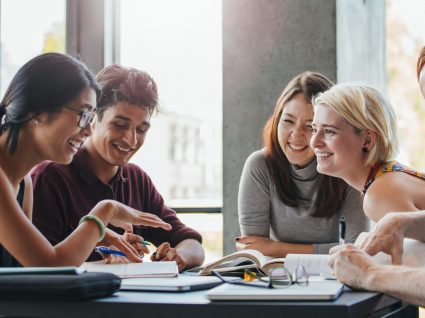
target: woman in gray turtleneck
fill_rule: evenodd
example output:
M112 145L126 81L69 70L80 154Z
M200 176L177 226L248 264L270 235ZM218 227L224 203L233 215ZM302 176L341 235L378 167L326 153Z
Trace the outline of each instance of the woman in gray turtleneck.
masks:
M268 256L284 257L289 253L328 253L329 249L340 242L340 220L344 218L346 227L345 236L346 242L354 242L360 232L369 231L369 222L362 209L362 199L359 193L339 179L319 174L316 169L317 163L314 153L309 146L312 133L313 108L310 101L313 96L330 88L334 84L322 74L311 72L303 72L290 81L277 101L274 112L265 126L263 135L265 147L249 156L245 164L240 181L238 203L240 228L242 236L236 239L238 249L256 249Z

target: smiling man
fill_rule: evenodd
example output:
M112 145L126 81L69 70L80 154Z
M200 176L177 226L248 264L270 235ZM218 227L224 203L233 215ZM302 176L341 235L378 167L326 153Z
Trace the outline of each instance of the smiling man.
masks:
M97 107L97 120L94 124L94 130L92 135L78 152L69 166L46 162L38 166L33 172L32 176L34 184L34 204L33 213L34 223L52 244L57 244L70 234L78 225L79 220L86 214L102 199L113 199L139 210L155 214L173 226L171 231L145 227L134 228L134 233L139 235L158 246L156 253L150 258L154 261L175 260L180 270L202 264L204 257L204 253L201 244L202 238L198 232L186 226L177 218L176 213L165 205L162 197L158 192L149 176L137 166L128 162L143 144L149 129L151 116L157 109L158 97L156 83L147 73L134 69L113 65L105 68L98 74L97 79L103 88ZM121 234L120 229L111 228ZM138 246L142 252L145 248ZM90 260L95 258L93 254Z

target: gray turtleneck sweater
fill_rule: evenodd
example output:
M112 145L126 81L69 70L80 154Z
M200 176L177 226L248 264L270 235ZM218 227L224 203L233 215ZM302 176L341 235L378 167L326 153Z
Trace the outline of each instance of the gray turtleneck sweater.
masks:
M340 237L339 230L339 217L344 216L346 223L346 232L345 241L353 243L361 231L369 231L369 222L362 209L362 199L360 193L348 186L347 196L340 210L330 218L318 217L313 217L314 207L311 203L296 207L289 207L280 200L264 159L263 152L259 150L251 154L246 161L240 181L238 201L239 219L241 234L245 236L252 235L267 237L280 242L305 244L313 244L313 254L327 254L332 246L337 245ZM306 167L298 169L291 165L292 174L297 177L294 181L304 198L312 198L311 202L315 202L318 173L316 169L317 161L315 160Z

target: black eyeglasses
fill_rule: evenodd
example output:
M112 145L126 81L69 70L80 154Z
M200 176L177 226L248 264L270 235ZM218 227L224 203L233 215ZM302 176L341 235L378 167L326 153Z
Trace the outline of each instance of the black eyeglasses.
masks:
M83 129L87 128L88 125L93 123L96 117L96 114L93 112L86 111L82 111L71 108L67 106L65 106L63 107L79 115L80 116L78 124L79 127Z
M231 284L263 288L286 288L294 284L298 284L300 286L308 286L308 274L303 265L297 266L292 274L284 267L280 267L270 270L268 277L264 277L256 273L249 270L244 270L244 280L239 279L231 279L223 277L218 271L213 270L212 273L214 275L224 282Z

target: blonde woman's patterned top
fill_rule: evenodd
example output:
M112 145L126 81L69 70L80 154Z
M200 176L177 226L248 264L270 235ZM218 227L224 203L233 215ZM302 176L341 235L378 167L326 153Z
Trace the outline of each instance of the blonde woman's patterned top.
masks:
M363 190L362 193L365 194L370 186L374 181L377 178L385 173L392 172L403 172L413 176L421 179L425 181L425 173L417 171L405 165L394 160L389 162L379 163L375 164L371 169Z

